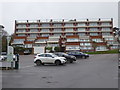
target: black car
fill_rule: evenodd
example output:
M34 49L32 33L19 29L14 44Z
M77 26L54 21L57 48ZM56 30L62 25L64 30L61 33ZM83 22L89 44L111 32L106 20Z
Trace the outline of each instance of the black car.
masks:
M77 51L73 51L71 52L67 52L68 55L72 55L78 58L84 58L85 59L89 57L89 55L82 52Z
M76 61L76 57L71 55L65 54L67 53L60 52L57 52L53 53L60 57L65 57L66 58L68 62L73 63L73 61Z

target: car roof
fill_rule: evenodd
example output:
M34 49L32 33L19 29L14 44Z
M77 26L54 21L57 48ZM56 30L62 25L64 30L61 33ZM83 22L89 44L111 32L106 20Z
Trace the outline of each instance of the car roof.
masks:
M41 53L36 55L47 54L51 54L51 55L55 53Z

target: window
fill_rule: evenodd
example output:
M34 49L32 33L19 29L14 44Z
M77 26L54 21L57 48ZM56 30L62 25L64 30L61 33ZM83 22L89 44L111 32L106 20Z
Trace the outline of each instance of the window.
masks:
M59 24L55 24L52 26L57 27L61 27L63 25Z
M86 26L86 24L84 23L78 23L77 27L78 26Z
M89 23L89 26L97 26L98 24L94 22L95 23Z
M46 54L46 57L52 57L52 55L48 54Z
M26 24L19 24L17 27L19 28L20 27L26 27Z
M90 28L89 31L99 31L98 28Z
M91 43L80 43L81 46L91 46Z
M49 46L47 47L58 47L60 45L58 44L48 44L50 43L46 44Z
M92 39L92 41L97 42L103 42L102 39Z
M115 42L111 41L107 41L107 44L113 44Z
M110 36L112 34L108 33L102 33L103 36Z
M26 30L24 29L18 29L17 32L26 32Z
M90 36L98 36L98 33L90 33Z
M104 23L104 22L100 24L103 26L109 26L111 24L109 23Z
M42 55L37 55L40 57L45 57L45 54L40 54Z
M71 38L67 39L67 42L76 42L80 41L76 38Z
M93 49L93 47L80 47L81 50L89 50Z
M25 40L26 39L14 39L13 43L16 44L23 44Z
M102 31L111 31L111 29L109 28L102 28Z
M98 46L96 49L96 51L106 51L106 47L104 46Z
M27 44L26 43L25 48L32 48L32 44Z
M47 37L50 35L48 34L43 34L40 36Z
M89 42L91 40L87 39L80 39L81 42Z
M49 39L39 39L37 40L35 41L37 42L45 42Z
M73 33L66 33L65 35L67 36L68 35L73 35Z
M84 28L78 28L77 30L78 32L82 31L86 31L86 29Z
M79 36L85 36L87 34L83 33L78 33Z
M54 34L54 36L56 36L60 37L62 34Z
M61 32L63 30L59 29L54 29L53 32Z
M19 34L16 36L27 36L24 34Z
M36 34L30 34L30 37L36 37L38 35Z
M30 29L30 32L38 32L38 30L36 29Z
M38 24L30 24L29 28L30 27L38 27Z
M41 27L50 27L50 24L42 24Z
M73 32L75 30L71 29L65 29L65 32Z
M41 29L41 32L49 32L49 29Z
M108 37L107 37L106 36L105 40L114 40L113 36L112 38Z
M70 27L74 25L72 24L65 24L65 26L69 26Z
M34 41L36 39L27 39L27 41Z
M80 50L80 47L78 46L66 46L66 50Z

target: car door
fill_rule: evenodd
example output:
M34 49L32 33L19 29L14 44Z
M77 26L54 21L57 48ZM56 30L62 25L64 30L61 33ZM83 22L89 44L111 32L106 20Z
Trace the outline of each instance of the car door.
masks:
M45 54L42 54L38 55L38 56L42 63L44 63L46 60Z
M54 63L54 57L51 56L53 55L47 54L46 54L45 58L46 56L46 63Z

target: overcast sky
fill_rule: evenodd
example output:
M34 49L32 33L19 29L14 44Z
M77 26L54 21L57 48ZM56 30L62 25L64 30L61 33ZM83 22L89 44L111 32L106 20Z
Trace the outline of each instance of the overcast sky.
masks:
M5 28L5 29L9 34L13 34L15 25L14 27L15 20L30 20L47 19L72 19L93 18L113 18L114 20L114 26L118 26L118 3L116 2L3 2L1 3L0 4L0 11L2 11L2 16L0 18L0 24L2 24Z

